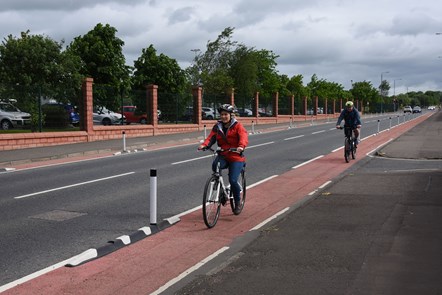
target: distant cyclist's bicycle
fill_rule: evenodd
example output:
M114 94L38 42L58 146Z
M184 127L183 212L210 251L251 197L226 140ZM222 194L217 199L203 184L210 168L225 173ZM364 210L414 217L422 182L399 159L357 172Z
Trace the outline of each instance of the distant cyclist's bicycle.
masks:
M347 164L350 160L350 154L352 159L356 159L357 144L357 140L353 135L353 131L351 127L346 126L342 127L341 125L340 129L344 129L345 136L344 153L344 157Z
M209 177L206 183L204 191L202 209L204 222L209 229L215 226L219 218L221 205L225 206L229 200L232 211L234 213L235 201L234 203L233 193L229 186L225 185L221 172L220 164L218 161L215 172ZM246 187L245 164L239 176L238 182L241 188L239 208L239 214L243 209L246 197ZM219 148L215 150L209 148L213 153L213 159L215 159L218 153L225 151ZM231 152L236 152L236 149L230 149Z

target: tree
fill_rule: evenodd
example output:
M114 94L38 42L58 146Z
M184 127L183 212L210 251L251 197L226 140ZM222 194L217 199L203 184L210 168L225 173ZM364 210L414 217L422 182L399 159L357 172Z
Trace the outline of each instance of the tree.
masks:
M357 82L353 83L352 89L350 91L354 99L363 100L368 106L373 107L373 106L377 101L378 95L378 91L372 86L371 82L365 80L361 82Z
M110 109L117 109L119 105L121 96L124 92L130 90L130 76L129 78L130 69L125 63L125 58L123 54L122 49L124 42L116 36L117 30L108 24L104 25L100 23L85 35L76 37L67 48L68 53L80 57L81 63L80 73L85 76L92 77L95 85L94 90L94 97L95 103L108 107Z
M163 54L158 55L152 44L147 48L142 49L142 54L134 63L134 71L132 79L133 87L134 90L140 90L140 95L135 96L134 103L139 107L143 109L147 109L146 102L145 89L146 85L151 84L158 85L158 89L159 95L158 100L159 108L167 114L174 113L176 110L177 103L181 104L179 108L183 109L185 104L189 102L185 100L178 101L179 96L184 94L188 88L185 72L180 67L177 61Z
M32 122L34 130L39 121L39 115L40 98L50 98L62 102L75 102L80 92L82 76L78 72L79 61L76 57L61 51L64 42L57 42L47 37L40 35L31 35L28 31L22 32L20 38L10 35L4 40L0 46L0 81L2 85L0 88L2 98L15 99L19 107L31 113L32 117Z

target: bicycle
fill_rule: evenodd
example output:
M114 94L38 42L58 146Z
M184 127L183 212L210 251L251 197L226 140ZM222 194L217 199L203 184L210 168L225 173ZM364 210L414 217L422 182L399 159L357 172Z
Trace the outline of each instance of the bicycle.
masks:
M216 167L216 169L208 179L205 185L202 208L204 222L209 229L215 226L219 218L220 214L221 205L225 206L229 200L230 202L230 206L234 214L235 201L234 203L233 193L229 186L226 186L221 172L219 160ZM241 188L239 208L239 215L243 209L246 197L246 187L245 164L238 179ZM213 152L213 159L215 159L218 154L225 150L218 148L214 150L210 148L204 150L209 150ZM236 152L236 149L228 149L232 152Z
M342 127L342 126L338 129L344 129L345 136L344 153L344 157L347 164L350 160L350 154L352 159L356 159L357 143L356 144L357 139L353 136L353 131L351 127L346 126Z

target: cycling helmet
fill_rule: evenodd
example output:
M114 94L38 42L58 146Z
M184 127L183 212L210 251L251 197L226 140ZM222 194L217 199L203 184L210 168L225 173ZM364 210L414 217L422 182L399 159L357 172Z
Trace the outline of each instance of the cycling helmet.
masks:
M223 111L230 113L232 113L236 110L235 109L232 105L228 104L224 104L222 105L218 108L218 112L221 113Z
M353 102L351 101L347 101L345 104L346 107L353 107Z

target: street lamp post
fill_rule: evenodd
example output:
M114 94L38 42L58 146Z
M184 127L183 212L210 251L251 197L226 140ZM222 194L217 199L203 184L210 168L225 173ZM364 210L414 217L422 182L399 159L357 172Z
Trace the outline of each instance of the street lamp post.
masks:
M379 87L380 88L381 102L381 115L383 112L383 99L382 86L383 78L383 74L386 74L390 72L388 71L384 71L386 72L381 72L381 83Z
M395 93L395 82L403 79L400 78L398 79L394 79L394 93L393 97L394 101L393 105L394 109L394 113L396 110L396 102L397 104Z

